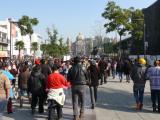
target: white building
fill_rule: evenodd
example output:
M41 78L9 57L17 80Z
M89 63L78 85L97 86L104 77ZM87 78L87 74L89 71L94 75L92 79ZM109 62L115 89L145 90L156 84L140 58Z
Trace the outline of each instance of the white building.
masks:
M0 27L0 58L3 58L8 57L8 42L9 42L7 38L7 29L3 27Z
M22 50L20 54L21 54L22 58L24 56L32 56L33 54L33 52L31 50L31 42L38 42L39 44L38 50L35 52L38 54L34 55L40 57L41 55L40 48L40 44L42 40L42 39L39 35L34 33L31 37L31 41L29 35L23 36L22 37L21 32L17 24L16 23L12 23L12 25L9 19L8 19L4 21L0 21L0 27L2 27L6 29L7 31L8 47L8 56L9 58L11 52L12 57L19 55L18 54L18 50L15 49L15 43L18 41L23 41L24 43L24 50ZM11 19L12 22L16 22L15 21ZM11 33L11 37L10 35ZM11 38L11 42L10 41ZM11 43L11 45L9 44Z

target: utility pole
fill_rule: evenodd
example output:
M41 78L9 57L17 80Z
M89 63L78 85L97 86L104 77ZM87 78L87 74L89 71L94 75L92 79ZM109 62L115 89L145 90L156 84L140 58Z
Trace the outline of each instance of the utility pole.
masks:
M8 20L10 24L9 23L10 27L10 39L9 37L10 41L10 61L12 58L12 21L11 20L13 19L9 18Z

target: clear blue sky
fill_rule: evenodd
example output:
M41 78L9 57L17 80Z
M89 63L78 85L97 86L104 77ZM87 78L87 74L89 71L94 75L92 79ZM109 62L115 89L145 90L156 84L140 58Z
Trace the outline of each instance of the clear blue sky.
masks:
M42 37L46 38L46 28L53 25L58 29L60 35L66 39L68 36L74 40L76 36L79 32L81 32L87 37L94 35L94 32L96 28L97 22L99 25L99 22L103 24L104 19L101 16L101 14L104 10L106 4L107 4L108 0L3 0L2 2L1 0L0 15L0 20L3 20L7 18L11 17L17 20L23 15L27 15L29 16L38 18L39 22L40 22L39 25L34 28L36 32L41 33ZM130 6L137 8L143 8L147 7L156 1L157 0L114 0L116 3L122 7L127 8L132 7Z

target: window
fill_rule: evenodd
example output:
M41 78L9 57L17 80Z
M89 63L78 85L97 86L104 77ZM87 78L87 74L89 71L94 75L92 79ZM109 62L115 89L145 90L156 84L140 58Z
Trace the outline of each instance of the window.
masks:
M7 37L6 33L2 33L2 38L6 39Z

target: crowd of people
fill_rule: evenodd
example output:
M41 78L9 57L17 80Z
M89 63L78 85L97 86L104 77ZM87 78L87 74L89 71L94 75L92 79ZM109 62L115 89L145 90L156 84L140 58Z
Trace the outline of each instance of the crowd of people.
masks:
M31 106L31 112L34 116L35 113L37 104L38 104L38 112L43 114L44 110L44 106L47 101L48 105L48 120L53 120L55 117L55 109L57 112L57 116L58 120L63 120L63 114L62 109L65 102L65 96L64 89L71 88L72 95L73 113L73 120L80 120L84 119L85 93L87 86L89 86L91 102L91 109L95 108L97 100L97 94L98 86L101 85L106 84L109 76L111 76L114 80L117 74L118 75L119 81L122 82L125 76L126 82L129 83L132 79L133 83L133 93L135 98L137 110L142 110L143 106L143 102L144 90L147 79L150 81L151 91L151 96L153 111L154 112L158 111L160 114L160 61L158 60L154 61L154 66L147 65L146 59L142 58L133 61L129 59L114 59L109 58L93 59L76 57L68 61L62 61L59 59L55 59L46 61L45 59L35 59L34 62L26 61L22 61L18 63L16 61L8 63L4 61L0 61L0 115L1 117L7 106L7 113L12 113L12 99L19 99L20 107L23 107L24 99L26 96ZM19 93L18 95L15 93Z

